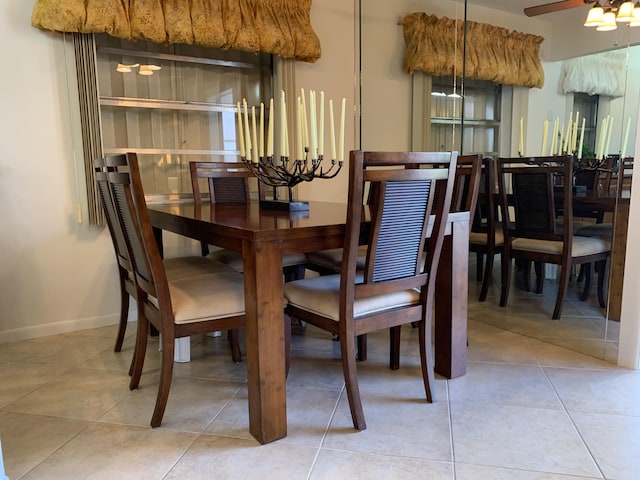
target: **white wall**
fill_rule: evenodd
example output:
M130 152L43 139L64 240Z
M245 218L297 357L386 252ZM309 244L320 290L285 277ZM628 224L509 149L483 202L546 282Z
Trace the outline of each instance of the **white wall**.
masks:
M0 236L0 342L111 323L117 319L117 279L110 239L105 229L77 223L76 204L82 196L82 179L76 180L63 42L61 35L44 33L31 27L30 22L32 3L15 0L1 0L3 14L0 18L0 43L4 44L2 86L0 93L0 144L4 147L0 162L0 216L3 226Z

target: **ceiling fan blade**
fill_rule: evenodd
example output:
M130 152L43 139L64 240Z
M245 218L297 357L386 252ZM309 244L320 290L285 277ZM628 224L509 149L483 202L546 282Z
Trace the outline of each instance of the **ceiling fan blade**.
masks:
M525 15L530 16L535 16L567 9L579 7L595 2L588 0L564 0L525 8L524 11Z

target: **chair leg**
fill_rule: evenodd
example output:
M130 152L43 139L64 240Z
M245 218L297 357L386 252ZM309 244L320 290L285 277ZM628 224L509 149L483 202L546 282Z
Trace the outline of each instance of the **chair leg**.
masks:
M357 336L357 361L367 361L367 336L368 335L365 334Z
M605 281L607 280L607 275L608 265L609 259L596 262L596 266L598 273L598 278L597 291L599 304L601 308L605 308L606 306Z
M114 347L114 352L121 352L122 347L126 331L127 323L128 319L129 301L130 297L128 292L126 290L125 284L123 279L121 278L120 284L121 302L120 318L119 323L118 330Z
M545 264L541 262L534 262L534 267L536 275L536 283L535 294L543 294L544 276L544 268Z
M499 305L504 308L507 304L509 294L511 271L511 260L508 255L502 254L502 279L501 296Z
M490 284L492 280L494 259L495 255L491 254L487 254L487 258L486 263L484 270L483 281L479 298L480 303L481 302L485 301L488 293L488 289Z
M526 292L531 291L531 285L530 281L531 273L531 262L527 261L526 261L522 263L522 269L524 277L524 288Z
M136 343L132 360L132 365L130 368L130 376L131 376L129 388L132 390L137 389L139 384L145 358L149 331L149 323L141 309L142 308L139 304L138 309L138 325L136 337Z
M401 330L401 326L390 327L390 357L389 361L390 363L390 369L394 370L398 370L399 368Z
M480 281L484 278L483 277L484 254L480 253L476 253L476 281ZM488 259L492 256L488 255ZM486 278L486 274L485 272L485 276ZM487 261L488 264L488 260Z
M366 425L357 379L355 349L355 340L353 335L341 330L340 339L343 371L350 410L354 427L358 430L366 430Z
M241 363L241 351L239 343L239 329L230 329L227 333L228 340L230 344L231 349L231 353L232 359L234 363Z
M586 301L589 297L591 293L592 286L591 263L586 263L581 265L580 271L583 276L584 280L584 284L582 292L579 297L581 301Z
M292 324L292 320L289 315L285 314L284 317L284 323L285 345L285 375L287 378L290 369L291 355L291 346Z
M155 407L150 424L154 428L161 425L166 406L171 385L173 367L174 363L174 356L175 340L173 335L162 334L162 353L160 379Z
M432 348L431 335L431 311L430 309L423 315L427 318L419 323L418 329L421 364L423 379L427 401L434 403L438 400L434 389L435 383L434 369Z
M552 319L556 320L560 318L562 310L568 287L570 272L571 269L569 265L561 267L561 272L556 302L554 309Z

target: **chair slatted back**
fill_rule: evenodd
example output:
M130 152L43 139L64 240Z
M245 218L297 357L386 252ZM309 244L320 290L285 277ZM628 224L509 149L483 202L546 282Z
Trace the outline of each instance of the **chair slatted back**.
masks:
M372 152L352 151L350 155L349 205L341 281L341 291L348 296L352 293L357 297L375 295L383 291L403 290L423 287L431 280L435 281L435 276L428 275L436 268L442 244L447 217L451 202L457 154L446 152ZM355 286L356 265L364 200L365 184L373 184L377 187L369 192L371 220L363 282ZM436 183L446 184L443 202L435 202ZM406 168L407 166L432 168ZM425 252L425 244L428 240L429 245Z
M459 212L464 211L475 212L480 186L480 181L482 166L482 156L479 154L475 155L462 155L458 156L456 170L455 181L451 204L451 212Z
M243 162L190 162L190 170L191 180L195 203L198 204L202 202L202 195L199 179L206 179L209 192L209 199L211 203L246 203L250 200L249 178L256 178ZM262 188L259 183L259 193L261 198L263 197Z
M616 188L617 188L618 195L621 195L623 191L631 191L632 176L633 174L634 157L624 157L620 162L618 168L617 184Z
M105 159L97 157L94 161L94 175L97 188L105 214L107 225L112 239L115 252L119 265L129 272L133 272L127 249L125 238L117 216L113 199L109 187L107 169L105 165ZM113 170L126 165L126 155L116 155L118 156L108 157L110 161L110 165L109 169Z
M570 245L572 234L572 169L573 161L571 156L559 157L503 158L498 159L498 181L503 213L503 218L508 218L508 228L513 237L528 238L541 240L564 241ZM514 214L513 220L509 217L507 195L510 195ZM557 215L562 214L563 226L561 234L557 232ZM507 191L510 183L511 191Z
M148 214L137 158L134 153L129 153L125 155L129 172L108 172L108 178L117 213L127 244L138 287L148 295L160 299L170 305L170 299L164 267ZM108 157L105 165L110 166Z
M495 161L491 158L484 158L481 163L479 189L476 205L471 221L471 231L481 233L494 232L497 218L497 207L494 194L497 186L495 176Z

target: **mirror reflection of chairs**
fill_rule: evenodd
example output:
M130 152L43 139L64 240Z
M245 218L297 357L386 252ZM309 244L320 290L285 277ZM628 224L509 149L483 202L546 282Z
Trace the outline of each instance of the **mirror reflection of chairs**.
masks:
M499 195L503 221L507 222L503 264L500 306L505 307L508 301L511 276L511 259L528 263L533 262L538 266L544 264L554 264L560 267L557 296L552 315L553 319L560 319L567 292L572 266L597 262L604 265L610 255L611 243L601 238L574 235L573 218L573 160L571 156L560 157L498 158L497 165ZM598 291L602 292L606 275L603 267L598 272ZM590 270L586 270L585 282L590 282Z

